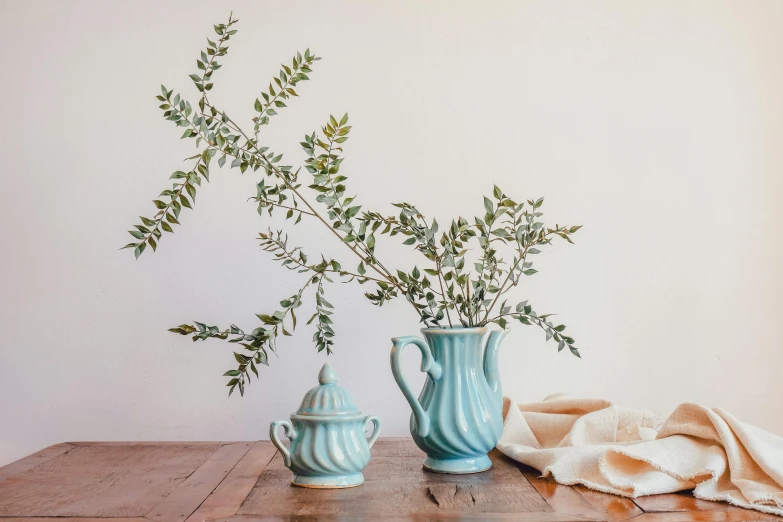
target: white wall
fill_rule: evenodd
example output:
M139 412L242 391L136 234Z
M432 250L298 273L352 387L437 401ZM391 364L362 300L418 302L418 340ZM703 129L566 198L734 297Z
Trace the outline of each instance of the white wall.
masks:
M183 211L181 228L136 263L130 251L118 251L137 215L153 213L150 201L194 150L160 114L155 98L161 82L198 99L188 76L213 24L225 20L231 7L242 21L224 68L216 73L212 99L242 121L252 116L252 101L285 59L309 46L324 57L294 103L275 119L264 140L297 161L304 157L296 143L333 113L348 111L355 126L344 168L364 204L389 212L393 201L414 201L443 222L454 215L482 212L481 193L491 193L493 181L516 199L544 196L550 221L583 225L575 246L559 245L539 257L540 273L525 281L524 294L542 311L558 312L582 348L582 361L555 350L538 331L517 329L506 341L501 358L505 391L520 401L534 401L559 390L667 412L684 400L720 406L760 426L783 434L780 322L782 292L780 212L783 123L781 58L783 3L777 2L317 2L24 2L0 1L0 152L0 215L3 224L0 275L0 465L61 440L265 439L269 422L293 412L326 358L314 352L307 327L281 343L280 355L242 398L227 398L222 373L234 364L230 349L219 342L194 344L165 330L190 320L255 326L254 313L268 312L299 283L258 248L255 235L268 227L248 202L258 176L223 169L200 194L195 212ZM389 337L417 332L416 316L401 302L377 310L348 285L330 289L339 337L332 362L364 411L381 415L386 435L405 435L409 410L388 369ZM344 254L318 227L299 226L292 236L311 251ZM380 250L402 267L414 261L403 248L390 243ZM412 350L406 362L416 372L417 358Z

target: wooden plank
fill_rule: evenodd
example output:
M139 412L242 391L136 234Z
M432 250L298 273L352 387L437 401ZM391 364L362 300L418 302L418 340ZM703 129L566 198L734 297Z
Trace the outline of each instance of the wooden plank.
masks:
M642 514L643 510L628 498L595 491L580 485L570 486L582 496L601 514L603 518L609 522L615 522L624 521Z
M470 475L443 475L422 470L423 454L410 439L377 441L362 487L339 490L315 490L290 487L291 472L282 465L282 459L270 442L161 443L79 442L52 446L0 469L0 522L89 522L248 522L276 520L499 520L566 522L598 520L671 521L770 521L783 519L723 503L699 500L686 493L642 497L634 500L592 491L582 486L564 486L538 476L538 472L511 460L497 452L492 452L493 468L488 472Z
M531 512L540 513L553 512L552 508L537 494L529 494L521 493L518 485L512 483L462 486L457 484L442 484L428 484L425 488L413 488L412 497L414 504L413 514L452 514L456 515L486 513L527 513Z
M543 498L519 472L518 464L496 450L489 454L493 462L493 468L488 472L465 475L454 475L420 472L421 480L418 488L414 489L415 514L441 514L448 513L459 514L482 513L520 513L531 512L542 513L554 511ZM426 494L423 499L421 493ZM419 456L418 461L423 457Z
M34 468L39 465L67 452L76 446L66 443L53 445L5 466L0 468L0 481L12 476L24 473Z
M781 522L781 517L750 510L739 509L732 511L703 511L681 512L653 513L646 513L634 518L634 522L754 522L758 521L771 522Z
M178 522L185 521L202 503L207 497L223 480L248 451L253 443L245 442L221 446L210 458L163 500L156 505L146 514L146 518L158 522Z
M400 466L399 458L388 458L382 459L397 466L391 466L384 480L372 480L365 475L366 482L361 487L346 489L328 489L318 490L294 487L289 484L293 474L284 466L282 456L277 453L261 475L257 483L240 508L237 514L262 515L290 515L307 516L356 513L387 513L392 508L399 509L406 513L413 511L409 493L414 485L407 482L387 481L392 477L397 478L392 469L406 470L409 466ZM374 458L371 462L376 461L374 468L384 468L384 463ZM420 460L417 468L422 469ZM378 476L384 474L379 471Z
M191 445L185 443L178 445L77 446L20 474L13 475L0 482L0 517L115 517L126 518L143 516L170 494L211 456L222 447L218 444L206 445Z
M221 519L216 519L212 522L338 522L382 522L387 521L396 522L444 520L463 521L504 521L527 522L589 522L589 519L551 512L540 513L536 512L526 513L498 514L432 514L422 515L412 514L406 515L390 514L324 515L239 515Z
M169 445L180 446L184 445L193 446L199 446L204 445L209 446L235 444L245 441L73 441L66 444L77 446L84 446L88 447L103 446L165 446Z
M520 465L520 470L524 476L555 512L588 518L592 520L607 520L607 514L596 510L584 497L571 487L558 484L551 477L543 478L537 470L528 466ZM611 518L612 522L618 522L627 518Z
M0 517L0 521L5 522L150 522L145 518L94 518L72 517L65 518L59 517Z
M326 515L350 516L354 515L388 517L395 515L427 515L497 513L549 513L554 511L519 472L516 463L496 451L492 453L493 467L489 472L470 475L449 475L426 472L422 468L423 455L410 440L400 441L386 441L378 446L384 454L396 456L374 456L364 472L366 482L358 488L326 490L303 489L290 486L291 472L283 466L283 460L279 454L274 457L237 513L241 515L321 516Z
M679 492L681 493L654 495L636 498L635 503L646 512L677 512L700 511L735 511L748 512L745 509L723 502L708 501L695 498L690 492Z
M261 474L267 466L277 451L273 444L268 441L259 441L254 444L229 474L226 478L193 514L188 518L186 522L201 522L205 520L230 516L235 514L244 500L253 488Z

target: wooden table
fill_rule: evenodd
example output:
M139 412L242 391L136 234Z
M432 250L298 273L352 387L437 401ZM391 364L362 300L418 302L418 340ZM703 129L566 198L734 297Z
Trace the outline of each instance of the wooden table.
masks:
M409 439L378 440L372 451L372 461L364 473L367 481L360 487L341 490L300 489L289 485L291 475L270 442L75 442L54 445L0 469L0 522L87 522L197 522L208 520L247 522L275 520L441 520L448 519L538 521L633 520L638 521L739 521L783 519L714 502L698 501L688 494L659 495L633 500L594 492L582 487L563 486L539 477L534 469L519 465L495 451L491 456L494 464L490 471L473 475L443 475L422 471L422 454Z

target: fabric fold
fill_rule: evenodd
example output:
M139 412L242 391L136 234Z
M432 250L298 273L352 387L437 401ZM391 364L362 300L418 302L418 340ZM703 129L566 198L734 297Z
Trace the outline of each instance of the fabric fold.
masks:
M657 431L654 411L619 407L608 401L555 395L537 403L519 405L504 397L504 432L496 448L509 457L539 470L543 476L552 476L557 482L568 485L580 484L597 491L631 497L690 490L699 499L728 502L737 506L783 516L783 438L740 421L724 410L686 403L679 406Z

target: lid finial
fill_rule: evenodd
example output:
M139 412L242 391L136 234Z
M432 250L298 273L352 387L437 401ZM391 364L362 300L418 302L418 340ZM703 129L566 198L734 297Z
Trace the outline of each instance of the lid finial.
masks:
M328 384L333 384L337 383L337 375L334 369L326 362L323 366L319 373L319 382L321 385Z
M308 391L295 415L312 416L354 416L360 414L348 390L337 384L338 378L334 369L327 363L322 366L318 376L319 384Z

